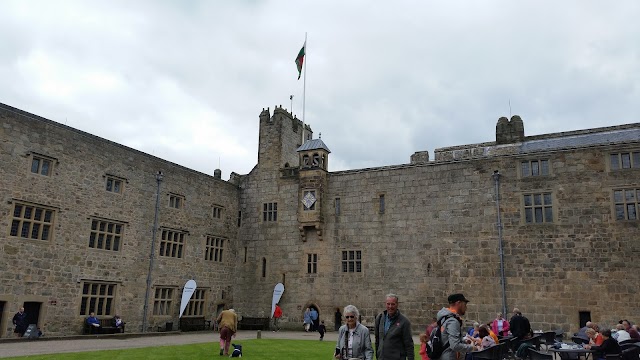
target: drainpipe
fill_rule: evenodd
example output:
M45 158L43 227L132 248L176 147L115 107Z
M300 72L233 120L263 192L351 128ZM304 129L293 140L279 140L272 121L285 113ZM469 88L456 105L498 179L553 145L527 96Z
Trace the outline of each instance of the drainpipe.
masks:
M149 296L151 287L152 279L152 273L154 262L154 257L156 237L158 228L158 218L160 199L160 186L163 179L163 175L162 171L158 171L156 175L157 186L156 199L154 219L152 234L152 240L149 259L149 268L147 276L143 315L143 319L142 332L146 332L148 325L148 318L147 320L148 312Z
M501 220L500 201L500 179L501 175L498 170L495 170L492 176L494 180L495 186L496 207L497 219L497 225L499 245L500 269L501 282L502 292L502 312L505 317L507 313L506 292L505 274L504 267L504 262L503 231L502 233L503 227Z

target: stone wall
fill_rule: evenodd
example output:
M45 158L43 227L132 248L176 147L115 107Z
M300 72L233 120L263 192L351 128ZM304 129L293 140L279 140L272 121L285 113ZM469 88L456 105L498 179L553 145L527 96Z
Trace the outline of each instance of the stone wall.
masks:
M250 193L243 190L243 198L278 199L278 212L283 214L276 223L264 224L255 213L250 226L241 228L241 237L250 248L255 262L244 267L250 271L241 271L243 284L236 294L246 311L268 312L271 288L286 275L285 290L281 305L292 328L299 328L304 308L310 304L317 305L328 327L332 328L334 308L352 304L359 308L365 323L370 324L383 307L385 293L394 292L400 296L401 308L419 330L444 305L448 293L463 291L471 300L467 319L486 322L492 320L502 307L495 193L494 170L500 170L507 308L519 307L537 329L577 330L580 311L589 311L594 322L610 325L622 317L638 319L640 314L630 301L640 289L639 268L633 260L637 254L638 221L615 221L612 217L612 188L638 186L639 170L612 172L607 170L606 159L610 152L639 148L640 143L600 146L577 149L517 155L509 145L489 146L481 157L403 166L329 173L328 188L323 195L324 239L301 242L296 236L297 224L292 218L299 200L292 194L296 185L272 175L268 185L260 180L265 174L252 174L246 179ZM554 220L549 224L524 224L523 193L552 193ZM549 159L551 166L551 176L522 178L518 171L521 160ZM343 273L341 255L344 250L362 250L362 273ZM318 274L307 274L306 256L310 253L319 254ZM258 259L268 258L267 277L261 279ZM340 215L335 214L335 198L340 198ZM385 211L380 213L380 195L384 195Z
M207 293L205 316L212 317L219 305L233 306L241 315L269 317L273 286L282 281L286 289L281 300L284 328L301 329L304 308L314 304L330 330L335 310L351 303L359 308L366 325L384 308L385 295L392 291L400 296L400 310L412 320L415 330L420 330L444 304L448 293L462 291L470 299L467 320L490 321L502 307L494 170L500 170L500 210L503 232L507 308L519 307L537 329L577 330L579 311L591 312L592 321L609 326L622 317L638 321L640 313L633 301L640 289L638 233L639 221L615 221L612 197L614 188L640 188L640 169L610 170L607 164L610 153L640 149L640 140L527 153L517 144L484 143L436 149L434 161L428 161L428 152L416 153L411 164L334 172L298 169L301 123L282 108L260 113L259 164L247 175L235 174L226 182L45 119L2 105L0 109L0 160L3 164L0 179L0 238L0 300L6 303L0 322L2 336L11 336L10 318L23 301L42 302L39 324L50 335L76 334L81 330L80 302L84 280L117 283L115 311L123 316L130 331L140 331L155 207L157 170L164 171L158 226L186 232L185 259L156 258L152 286L170 286L180 290L187 279L194 278ZM53 236L48 242L9 236L15 202L33 203L55 209ZM91 249L87 244L93 217L125 223L123 247L119 252ZM523 194L551 193L553 222L527 225L524 220ZM206 235L228 238L228 252L223 263L203 261ZM301 215L301 189L318 186L320 216ZM30 173L30 159L35 153L55 159L52 177ZM522 177L521 161L547 160L551 167L549 176ZM361 272L343 272L343 251L361 251ZM124 179L122 195L105 191L106 175ZM149 316L151 326L177 321L179 299L176 295L172 317ZM277 221L263 220L264 203L277 203ZM185 207L181 211L168 207L169 194L185 197ZM308 254L317 254L317 273L308 273ZM300 231L301 220L321 227L321 237L312 225ZM213 218L212 206L222 206L222 219ZM612 130L638 129L637 123ZM238 210L242 212L241 227L236 226ZM578 133L604 131L592 128Z
M231 289L237 240L237 187L226 182L77 130L4 106L0 110L0 161L3 165L0 180L0 242L0 301L5 301L1 335L8 336L12 333L11 318L24 301L42 302L38 323L49 336L80 333L84 316L79 316L83 280L116 283L115 312L127 321L127 331L140 331L141 327L155 208L157 182L154 174L160 170L164 173L161 189L158 226L187 231L183 259L158 257L160 232L157 237L155 267L153 271L150 307L151 312L154 286L172 286L179 293L187 280L194 278L200 288L206 289L206 316L210 319L218 304L233 302ZM47 206L55 210L54 224L50 241L35 240L9 236L14 206L17 201ZM120 251L98 250L88 246L92 218L106 219L124 223L123 243ZM204 261L205 235L221 236L229 239L223 264ZM30 173L31 157L35 153L55 158L52 176L46 176ZM179 302L179 295L174 302L171 316L149 316L149 324L154 327L173 320L177 329ZM106 174L124 179L122 194L105 191ZM184 196L184 208L179 210L168 207L168 193ZM215 203L224 206L221 219L213 219L212 207Z

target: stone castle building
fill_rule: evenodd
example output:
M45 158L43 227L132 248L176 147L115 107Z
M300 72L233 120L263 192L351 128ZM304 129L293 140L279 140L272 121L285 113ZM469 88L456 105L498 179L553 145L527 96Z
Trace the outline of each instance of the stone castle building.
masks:
M496 128L496 141L437 149L431 161L428 151L415 152L408 164L329 172L329 147L305 126L306 141L302 143L303 123L281 107L260 112L258 163L250 173L221 180L220 171L207 175L0 103L0 323L0 337L12 336L11 318L23 303L31 320L50 335L78 334L90 310L105 319L119 313L127 323L127 331L155 331L170 321L177 327L182 288L187 280L195 279L198 286L183 316L212 318L224 306L235 308L243 317L269 317L273 286L280 281L286 286L281 301L286 328L301 329L303 310L313 305L331 329L335 310L351 303L360 308L363 323L372 325L374 316L383 309L385 294L392 292L400 296L400 309L419 331L445 303L447 294L462 291L471 301L466 319L489 322L503 308L519 307L537 329L574 331L587 319L609 325L624 317L640 322L640 312L634 301L640 291L640 219L640 123L527 137L521 117L499 118Z

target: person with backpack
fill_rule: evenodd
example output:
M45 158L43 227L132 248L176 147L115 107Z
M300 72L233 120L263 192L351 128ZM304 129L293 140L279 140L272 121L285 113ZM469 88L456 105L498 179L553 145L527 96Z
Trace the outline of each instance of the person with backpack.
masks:
M414 351L414 346L411 329L411 323L406 317L402 315L398 309L398 296L394 294L388 294L386 297L386 310L375 318L375 329L374 333L375 339L375 351L377 360L414 360L415 356Z
M464 359L464 354L473 351L480 350L476 345L465 343L462 327L462 320L459 316L463 316L466 312L468 300L460 293L449 295L448 299L449 307L441 309L437 315L438 323L439 327L432 332L430 344L427 349L428 353L430 359L453 360ZM441 351L441 354L436 353Z

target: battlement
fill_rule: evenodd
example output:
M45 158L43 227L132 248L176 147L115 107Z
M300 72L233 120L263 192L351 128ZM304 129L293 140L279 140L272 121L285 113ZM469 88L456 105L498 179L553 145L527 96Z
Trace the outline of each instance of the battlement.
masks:
M509 123L506 117L501 117L496 127L496 141L447 147L436 149L434 153L435 161L448 161L521 154L542 151L552 151L575 148L580 148L633 141L640 138L640 123L629 124L589 129L554 133L530 136L524 136L524 128L521 117L515 115Z
M263 169L278 170L285 167L298 167L299 163L298 156L295 150L302 145L303 129L303 122L281 105L276 105L271 115L270 108L262 109L259 115L260 126L259 139L258 168ZM308 124L304 124L304 135L305 139L310 139L314 136L311 128Z
M301 127L303 124L302 120L298 119L296 114L294 115L281 105L275 105L273 113L273 117L270 112L270 108L263 108L259 116L260 123L270 124L271 125L275 122L289 120L291 121L294 132L298 132L300 130L295 127ZM308 124L305 124L305 131L311 133L313 132L311 128Z

